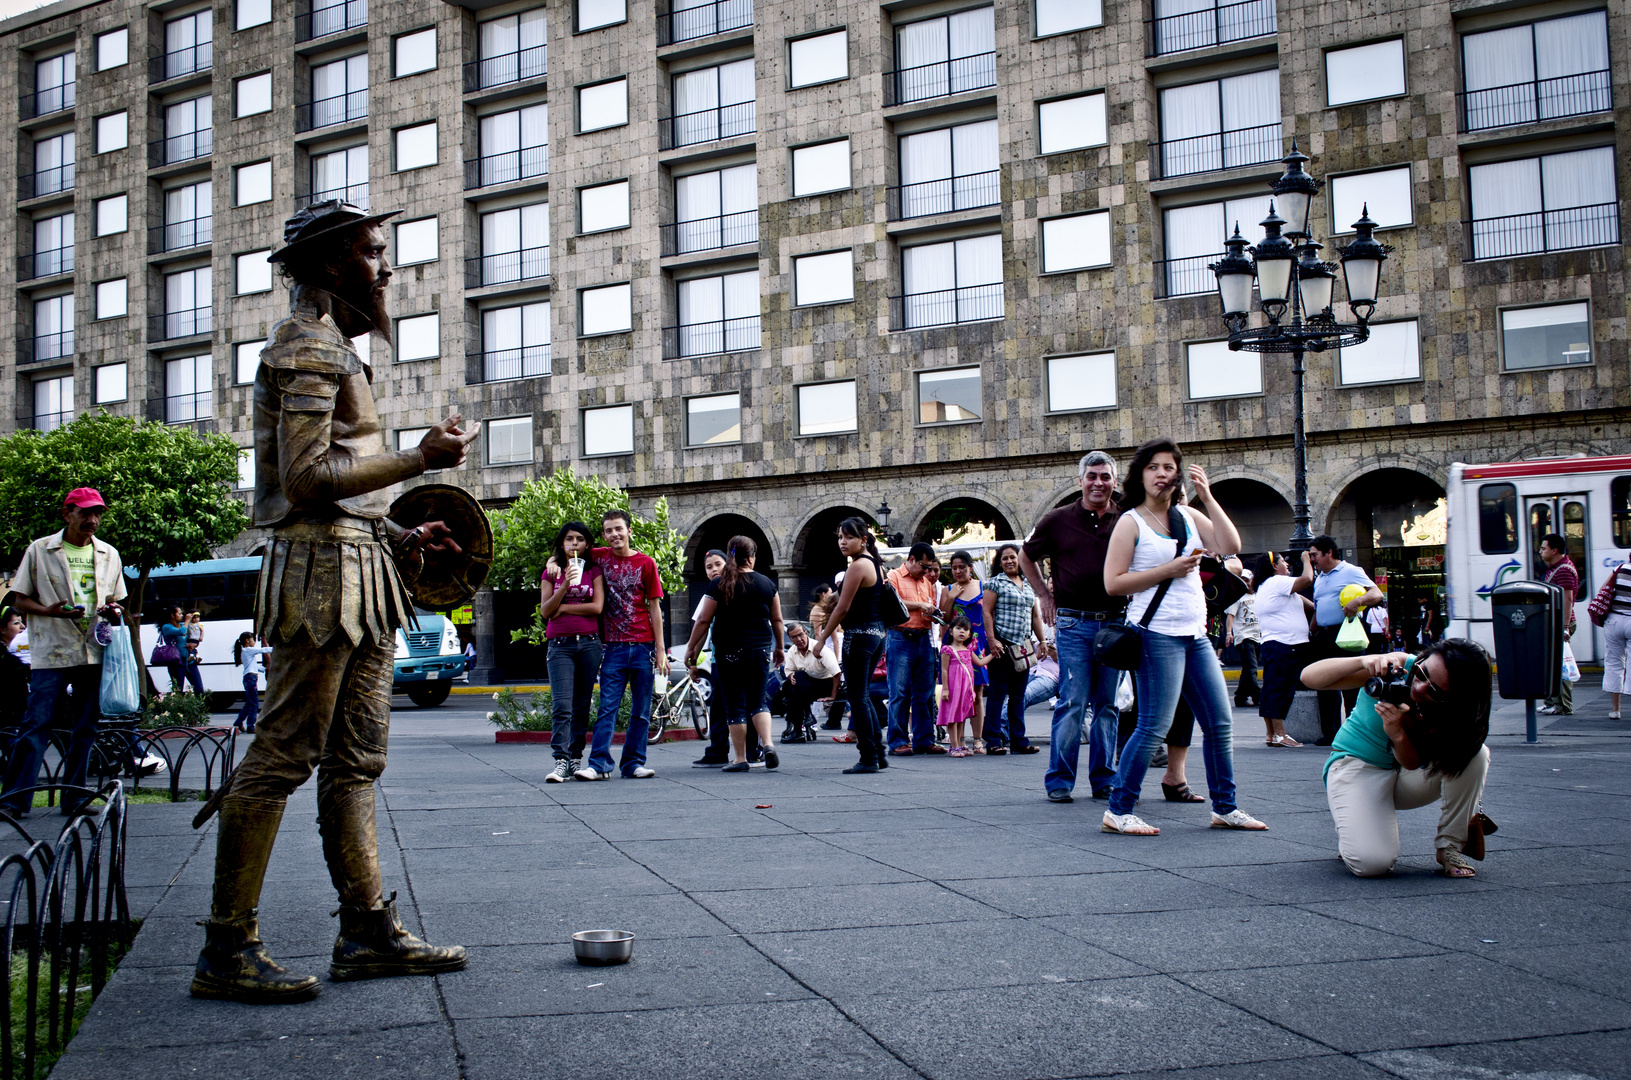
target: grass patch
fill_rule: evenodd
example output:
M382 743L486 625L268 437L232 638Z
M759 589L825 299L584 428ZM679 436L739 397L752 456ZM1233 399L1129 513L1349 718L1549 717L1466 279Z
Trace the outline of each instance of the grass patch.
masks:
M36 1018L35 1030L36 1048L34 1070L31 1076L25 1069L25 1053L28 1019L28 963L26 955L13 955L10 974L11 1033L13 1044L11 1075L24 1080L43 1080L58 1061L87 1014L92 1003L91 984L92 951L87 948L80 950L79 981L71 1008L64 1009L67 1028L58 1047L46 1047L49 1032L50 980L50 957L41 957L35 998ZM127 952L140 923L132 920L124 934L114 934L102 972L104 979L111 977L119 962ZM69 957L65 955L62 969L65 979ZM57 990L59 996L66 997L66 985Z
M135 788L127 785L124 789L127 804L167 804L171 802L169 789L167 783L161 786L146 788ZM205 801L205 792L195 789L180 789L178 793L180 802ZM37 810L49 808L56 809L48 801L48 793L38 790L33 797L33 808Z

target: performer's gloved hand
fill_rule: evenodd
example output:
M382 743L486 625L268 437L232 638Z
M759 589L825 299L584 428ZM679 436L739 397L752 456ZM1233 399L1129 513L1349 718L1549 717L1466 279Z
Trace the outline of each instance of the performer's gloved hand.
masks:
M463 416L458 413L454 413L430 428L421 440L419 447L424 457L427 470L451 468L464 464L468 447L477 437L479 429L465 432L459 426Z

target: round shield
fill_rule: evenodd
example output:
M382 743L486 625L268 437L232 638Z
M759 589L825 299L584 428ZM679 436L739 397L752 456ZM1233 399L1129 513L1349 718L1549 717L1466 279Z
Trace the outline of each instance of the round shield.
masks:
M460 487L432 484L417 487L405 493L391 507L388 518L407 530L427 522L440 521L448 527L462 554L427 553L417 573L405 572L402 576L415 604L428 610L445 611L466 604L485 581L490 570L494 551L493 535L487 514L473 496Z

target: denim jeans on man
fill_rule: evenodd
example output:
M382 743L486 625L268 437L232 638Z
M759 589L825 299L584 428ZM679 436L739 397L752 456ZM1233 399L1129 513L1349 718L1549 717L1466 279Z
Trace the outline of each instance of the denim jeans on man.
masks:
M928 631L889 629L886 636L885 651L889 689L888 708L888 748L894 750L909 746L920 751L934 745L935 712L934 707L936 658Z
M101 664L51 669L34 668L30 674L30 694L19 733L11 751L11 762L5 777L6 804L15 812L28 810L32 796L12 796L13 791L37 785L45 751L51 737L52 721L59 699L68 687L72 687L72 738L60 777L61 784L86 787L89 760L98 727Z
M1100 628L1122 620L1099 621L1074 617L1060 612L1056 619L1056 646L1061 676L1052 724L1049 766L1044 779L1045 790L1071 792L1076 782L1084 722L1092 711L1087 733L1089 745L1089 782L1095 796L1105 792L1114 773L1116 730L1119 715L1114 702L1120 671L1094 660L1093 641Z
M613 769L611 749L617 715L626 688L632 697L632 709L619 766L625 778L645 763L653 696L655 647L651 642L606 643L600 670L600 702L594 729L589 767L605 774Z
M1135 676L1139 715L1137 727L1123 750L1110 797L1110 812L1120 815L1130 813L1138 799L1151 757L1170 729L1181 694L1190 705L1204 734L1203 752L1209 793L1215 813L1226 815L1236 808L1232 761L1232 714L1228 689L1216 654L1208 637L1170 636L1140 628L1143 646L1143 661Z
M572 634L549 639L547 665L551 694L552 753L556 760L577 760L581 756L586 740L593 689L602 658L603 649L600 640L592 634Z

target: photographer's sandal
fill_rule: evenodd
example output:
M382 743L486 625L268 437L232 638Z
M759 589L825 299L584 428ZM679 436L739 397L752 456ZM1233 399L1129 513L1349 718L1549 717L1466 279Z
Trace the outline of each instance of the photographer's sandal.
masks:
M1211 816L1210 827L1216 829L1225 829L1249 831L1267 831L1268 825L1237 808L1224 815L1219 814L1214 811Z
M1463 854L1452 849L1445 848L1438 851L1437 860L1440 865L1439 874L1446 877L1462 879L1476 877L1476 870Z
M1127 835L1150 836L1159 835L1160 829L1150 825L1132 813L1117 815L1107 810L1102 818L1101 831Z

